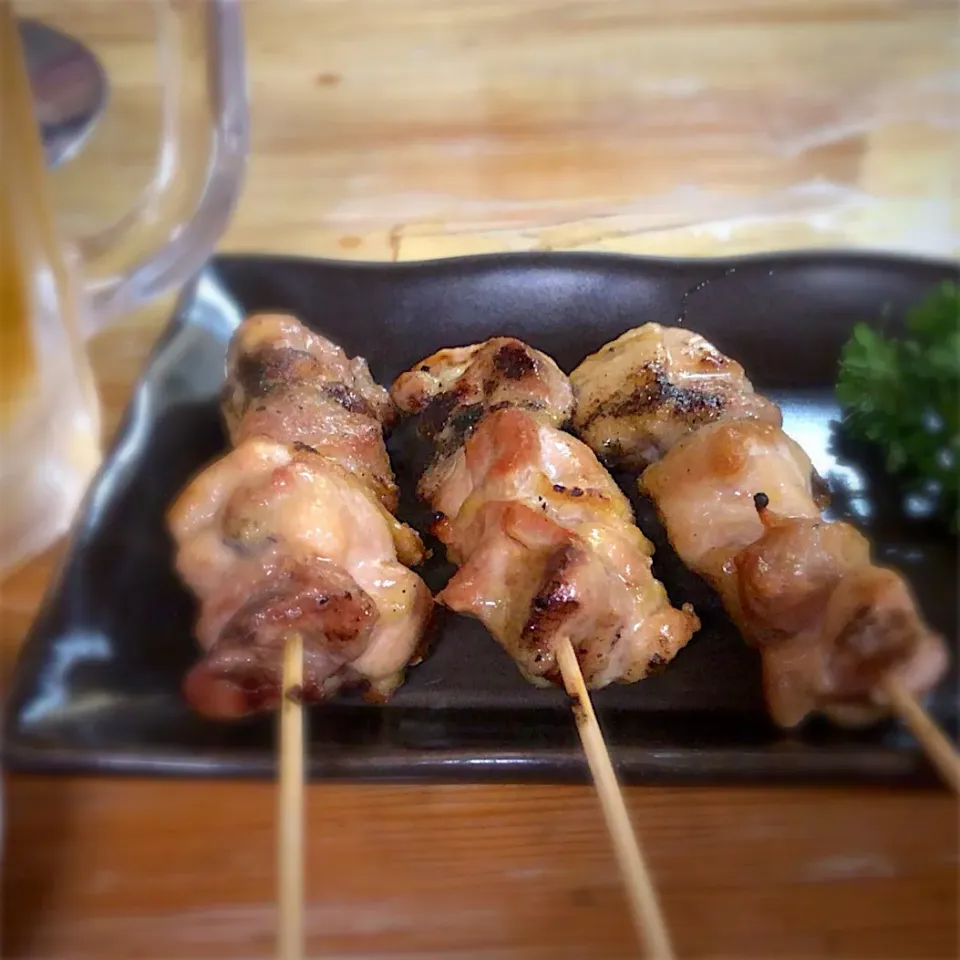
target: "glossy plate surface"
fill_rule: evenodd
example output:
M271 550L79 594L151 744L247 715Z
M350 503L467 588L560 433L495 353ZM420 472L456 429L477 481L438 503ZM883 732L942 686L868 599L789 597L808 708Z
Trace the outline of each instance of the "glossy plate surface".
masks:
M181 699L178 684L198 653L190 632L194 606L173 573L163 511L191 474L225 447L217 407L227 341L242 312L265 309L291 311L352 353L363 353L381 383L439 348L511 333L552 354L565 370L623 330L649 320L690 325L743 363L757 386L784 404L787 427L835 489L835 515L853 517L873 539L877 555L906 573L930 622L957 646L957 543L936 523L911 517L869 453L851 449L835 434L832 392L838 353L854 322L865 318L896 326L906 309L957 269L944 264L879 257L818 254L712 261L647 260L603 255L553 254L500 256L402 265L363 265L261 257L216 259L187 293L140 380L117 441L87 500L59 581L52 587L18 662L6 709L3 753L16 768L206 775L273 775L274 731L270 717L223 726L195 718ZM624 780L817 780L935 782L911 738L895 722L852 734L816 722L787 737L765 719L756 658L732 629L711 593L673 558L647 506L635 499L640 524L658 545L655 569L676 602L693 601L705 626L663 675L634 685L609 688L596 695L597 707ZM374 707L347 696L311 711L311 771L315 777L446 779L586 779L587 772L564 695L531 688L479 624L449 615L431 654L387 706ZM398 429L389 444L405 497L400 516L424 530L425 511L410 496L422 453L408 426ZM956 662L929 704L955 738L957 734ZM440 549L424 575L435 589L449 574Z

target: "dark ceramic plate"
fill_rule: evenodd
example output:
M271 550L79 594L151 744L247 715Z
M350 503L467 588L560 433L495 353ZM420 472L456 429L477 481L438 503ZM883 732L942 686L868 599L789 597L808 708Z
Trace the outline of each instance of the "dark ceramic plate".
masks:
M853 323L866 318L896 324L906 309L956 269L947 264L864 256L798 255L687 263L580 254L503 256L402 265L364 265L259 257L217 259L188 293L145 370L112 453L89 494L59 580L52 589L20 657L7 706L4 752L15 768L153 773L270 775L274 769L273 723L269 717L222 726L193 717L179 694L179 681L198 653L191 635L192 604L172 572L163 511L190 475L225 446L216 408L226 344L241 311L275 309L293 312L350 351L364 354L381 383L440 347L511 333L550 353L568 370L607 340L646 320L689 324L745 364L757 386L783 402L788 427L836 490L835 512L858 521L874 540L878 555L907 574L931 623L956 641L956 544L935 523L909 517L893 488L866 453L846 448L834 431L832 390L838 352ZM932 782L930 771L911 738L895 722L850 734L816 722L791 737L774 730L764 713L755 655L739 640L710 593L673 558L644 503L637 503L639 520L658 545L656 568L676 603L694 601L704 628L661 677L601 691L595 700L624 779ZM533 690L477 623L450 616L431 655L387 706L374 708L348 696L312 710L310 768L315 777L451 779L581 779L587 775L568 706L561 692ZM407 495L400 515L423 529L424 511L409 497L418 464L408 427L390 439L394 464ZM956 735L955 671L929 701L934 713ZM435 589L450 572L436 559L425 573Z

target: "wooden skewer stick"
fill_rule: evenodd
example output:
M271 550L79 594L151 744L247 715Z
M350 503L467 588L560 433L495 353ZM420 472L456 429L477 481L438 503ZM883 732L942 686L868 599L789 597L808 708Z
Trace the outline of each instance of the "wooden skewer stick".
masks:
M674 956L665 919L657 898L656 891L631 823L624 799L572 645L568 638L562 637L557 649L558 660L565 688L574 701L574 713L578 730L625 883L637 934L645 946L646 955L657 960L671 960Z
M286 640L284 652L279 738L280 767L279 773L278 822L278 960L301 960L304 954L303 907L304 895L304 766L305 758L304 713L299 695L303 677L303 641L300 633L293 633Z
M900 717L912 731L933 764L947 783L955 792L960 793L960 755L947 737L909 690L895 676L888 676L881 683L881 687Z

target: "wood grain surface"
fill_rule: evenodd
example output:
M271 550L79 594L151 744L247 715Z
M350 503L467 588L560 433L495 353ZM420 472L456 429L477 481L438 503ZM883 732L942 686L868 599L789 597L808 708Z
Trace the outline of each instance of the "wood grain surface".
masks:
M384 787L321 784L309 788L306 926L311 957L624 958L638 956L619 878L591 789L583 787L484 786ZM680 957L956 957L956 828L953 804L942 795L820 790L630 790L631 810L644 841ZM21 779L10 785L8 819L14 826L6 855L7 957L268 957L274 943L275 794L270 784Z
M590 248L648 253L706 255L807 246L874 247L948 256L960 251L957 4L951 0L580 0L300 0L252 0L245 5L254 137L245 191L222 248L372 259L408 259L498 250ZM589 788L517 786L372 786L313 784L307 799L307 941L311 957L614 958L637 956L625 901L595 798ZM955 800L944 791L636 788L627 797L659 887L681 957L950 957L958 955L958 827ZM275 797L271 784L6 776L2 955L13 958L250 958L271 956L275 931ZM111 108L85 153L53 177L66 231L102 226L137 195L156 154L156 62L143 38L153 13L135 0L21 0L19 9L66 27L94 45L112 76ZM110 431L171 303L167 300L96 339L91 349ZM0 651L4 678L60 556L58 545L0 583Z

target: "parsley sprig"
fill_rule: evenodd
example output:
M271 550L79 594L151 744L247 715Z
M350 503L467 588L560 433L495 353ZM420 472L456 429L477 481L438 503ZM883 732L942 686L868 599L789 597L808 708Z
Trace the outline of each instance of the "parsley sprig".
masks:
M947 281L907 314L905 338L892 339L865 323L858 323L842 352L836 393L844 413L843 424L849 435L873 443L882 450L887 469L902 481L905 491L931 505L956 531L960 522L960 286Z

